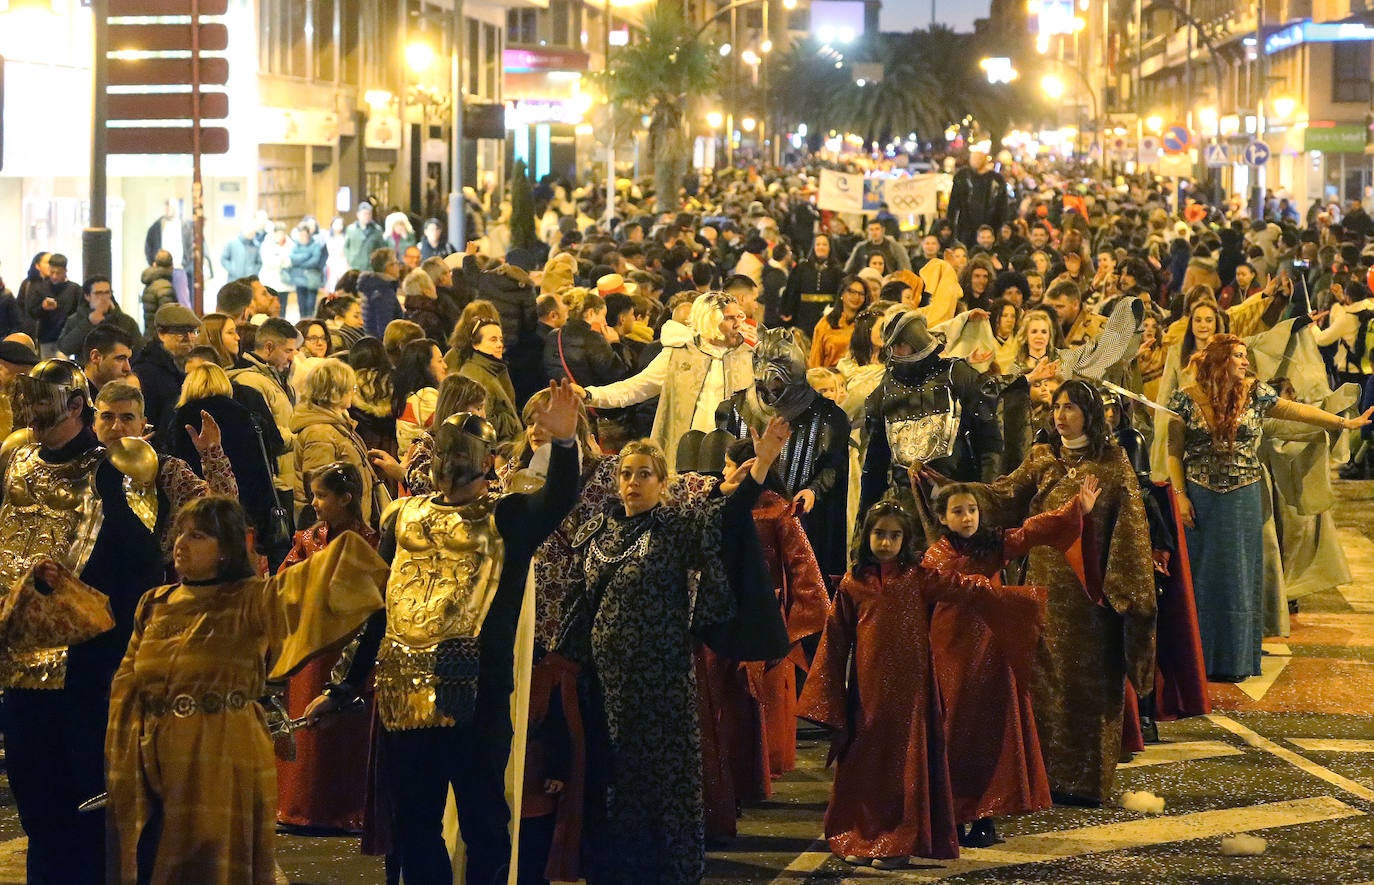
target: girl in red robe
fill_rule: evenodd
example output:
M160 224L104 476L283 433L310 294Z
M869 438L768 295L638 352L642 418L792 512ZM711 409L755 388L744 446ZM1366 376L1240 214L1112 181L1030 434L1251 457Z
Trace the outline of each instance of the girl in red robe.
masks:
M296 752L294 761L277 760L279 823L305 827L354 832L362 830L365 783L368 761L370 709L342 714L326 728L305 729L295 732ZM295 533L293 547L281 565L282 571L318 552L344 531L356 532L376 550L380 538L367 524L362 515L362 478L356 465L335 461L308 477L317 523ZM323 691L338 656L325 655L314 659L289 680L286 697L288 712L293 718L303 716L307 705Z
M958 844L939 693L931 661L928 612L934 603L979 601L1008 608L997 623L1032 623L1043 605L1029 587L1004 587L982 576L949 574L921 568L915 548L918 541L915 519L894 501L880 501L865 514L858 560L838 590L800 701L801 714L834 731L830 757L837 762L831 798L825 817L825 832L832 852L849 862L887 869L905 866L911 855L945 859L958 857Z
M1052 801L1032 710L1029 681L1044 611L1032 621L996 624L997 611L974 605L938 603L931 618L930 639L936 676L945 710L945 727L955 815L960 827L960 845L985 848L999 841L992 818L1050 808ZM1079 495L1056 510L1031 517L1022 527L1003 531L982 527L978 498L973 488L960 482L942 487L934 499L935 516L944 527L943 535L926 552L922 566L943 575L977 574L994 579L1006 563L1026 556L1032 547L1045 545L1065 552L1080 538L1083 514L1090 512L1099 492L1095 477L1088 476ZM1043 600L1047 591L1038 587L1032 590Z

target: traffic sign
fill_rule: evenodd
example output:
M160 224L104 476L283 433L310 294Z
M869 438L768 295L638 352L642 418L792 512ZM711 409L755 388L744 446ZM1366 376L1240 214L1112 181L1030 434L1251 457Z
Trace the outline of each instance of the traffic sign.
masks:
M1248 165L1257 167L1262 166L1267 162L1271 155L1271 151L1269 147L1265 142L1256 140L1249 143L1244 150L1244 160Z
M1205 165L1210 168L1218 168L1230 165L1230 160L1228 153L1227 146L1223 144L1213 143L1205 146L1204 153Z
M1192 144L1192 136L1188 129L1182 124L1176 124L1169 127L1165 132L1163 138L1163 146L1166 153L1177 154L1185 152Z
M1140 138L1138 149L1138 162L1143 165L1151 165L1158 163L1161 146L1160 139L1156 136L1147 135Z

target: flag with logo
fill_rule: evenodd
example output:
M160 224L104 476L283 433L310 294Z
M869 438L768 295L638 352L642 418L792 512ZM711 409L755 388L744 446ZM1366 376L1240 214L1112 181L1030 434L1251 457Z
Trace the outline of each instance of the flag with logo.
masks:
M888 180L884 187L884 199L892 213L899 216L908 215L934 215L938 210L938 176L933 173L906 178Z
M853 213L862 213L864 209L864 176L859 173L846 173L825 169L821 169L817 202L818 208L829 211Z

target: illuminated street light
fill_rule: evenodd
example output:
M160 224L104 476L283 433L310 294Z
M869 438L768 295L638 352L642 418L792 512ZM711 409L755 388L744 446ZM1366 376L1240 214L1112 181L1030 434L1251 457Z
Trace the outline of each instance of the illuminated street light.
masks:
M731 53L732 49L731 44L727 42L722 44L719 48L719 54L723 57L727 56Z
M723 123L724 119L722 113L714 111L707 114L706 118L709 126L713 129L719 128Z
M1006 57L985 57L980 62L980 68L986 73L988 82L992 84L1004 84L1012 82L1019 76L1019 72L1012 66L1011 59Z
M1053 74L1047 74L1041 80L1041 87L1046 96L1055 100L1062 98L1066 91L1065 85L1062 79Z
M760 64L760 58L754 50L750 49L746 49L741 54L741 60L746 64L752 66Z
M782 0L782 4L783 8L790 11L796 8L796 0Z
M741 127L746 132L753 132L757 125L757 121L751 117L746 117L741 120Z
M1204 130L1213 130L1217 127L1218 121L1218 110L1214 107L1203 107L1198 110L1198 120Z
M760 44L760 49L764 54L771 52L773 48L773 43L770 39L766 39Z
M1293 114L1296 109L1296 100L1290 97L1278 97L1272 103L1273 110L1277 119L1289 119Z
M405 47L405 57L407 65L411 70L417 73L423 73L431 68L435 60L435 50L431 45L425 42L413 42Z
M1146 128L1153 134L1157 135L1161 133L1163 128L1164 122L1162 117L1156 114L1148 117L1145 122Z

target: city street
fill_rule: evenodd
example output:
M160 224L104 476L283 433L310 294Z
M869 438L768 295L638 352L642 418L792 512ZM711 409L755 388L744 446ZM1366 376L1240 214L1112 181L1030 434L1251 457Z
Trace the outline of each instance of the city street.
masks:
M1265 675L1237 686L1213 686L1216 710L1207 718L1160 725L1163 741L1121 769L1118 790L1145 790L1165 799L1164 813L1150 816L1113 807L1093 810L1059 808L1024 819L998 822L1006 842L991 849L968 851L950 863L919 862L900 873L851 868L831 856L819 838L828 789L822 744L804 746L798 770L778 783L772 801L745 809L737 841L712 855L707 881L716 885L822 882L1075 883L1162 882L1193 883L1297 883L1321 885L1374 882L1374 626L1374 483L1341 483L1337 521L1356 581L1340 590L1304 599L1288 641L1266 644ZM356 838L281 836L278 859L292 883L381 883L381 861L357 856ZM24 840L7 793L0 814L0 883L23 883ZM1261 857L1223 857L1220 837L1239 833L1261 836L1268 843Z

